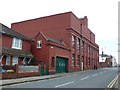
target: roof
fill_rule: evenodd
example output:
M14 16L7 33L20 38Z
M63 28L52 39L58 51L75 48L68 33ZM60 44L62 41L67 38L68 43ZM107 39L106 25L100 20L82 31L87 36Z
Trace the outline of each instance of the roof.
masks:
M4 55L13 55L21 57L27 57L25 58L29 57L27 58L32 58L33 56L31 52L29 52L21 50L16 49L8 48L3 47L2 50L0 48L0 51L1 51L3 52L0 52L1 54Z
M15 31L10 28L9 28L6 26L0 23L0 35L3 34L8 35L14 37L16 37L22 39L31 41L32 40L23 35Z
M65 46L65 44L62 40L60 41L46 36L41 32L40 32L36 35L35 39L40 33L47 41L51 41Z
M107 57L101 57L100 55L99 60L99 62L105 62L106 58Z
M62 41L57 40L49 37L46 37L48 41L50 41L60 44L64 45L66 44Z
M76 18L80 19L71 11L67 11L69 12L65 12L56 14L45 16L32 19L22 21L18 22L15 22L11 24L16 24L26 22L34 20L42 19L45 18L52 17L65 14L73 14Z

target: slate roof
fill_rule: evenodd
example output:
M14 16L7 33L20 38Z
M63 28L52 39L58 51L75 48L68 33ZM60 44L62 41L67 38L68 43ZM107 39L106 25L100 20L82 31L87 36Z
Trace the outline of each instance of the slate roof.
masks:
M9 36L18 38L31 41L32 40L23 35L17 32L6 26L0 23L0 36L2 34L9 35Z
M48 41L50 41L60 44L64 45L66 44L62 41L57 40L49 37L46 37Z
M40 33L47 41L51 41L65 46L67 45L62 41L57 40L46 36L41 32L40 32L35 36L34 40Z
M1 53L0 51L0 54L5 55L15 55L21 57L32 58L33 56L31 52L29 52L21 50L10 48L8 48L2 47L2 51L0 48Z

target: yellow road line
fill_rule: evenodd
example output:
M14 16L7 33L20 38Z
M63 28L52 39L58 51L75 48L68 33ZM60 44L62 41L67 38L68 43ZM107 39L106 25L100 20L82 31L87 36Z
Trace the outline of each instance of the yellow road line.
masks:
M118 78L120 74L118 75L117 75L107 87L108 88L112 88L118 79Z

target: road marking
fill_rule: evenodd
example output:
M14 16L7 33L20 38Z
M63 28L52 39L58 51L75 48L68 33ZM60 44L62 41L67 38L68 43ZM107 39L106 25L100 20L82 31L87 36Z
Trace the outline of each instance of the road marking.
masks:
M101 74L103 74L103 72L98 73Z
M111 82L107 87L108 88L112 88L118 79L119 75L117 75Z
M59 85L55 86L55 88L63 86L74 83L74 81L66 83Z
M93 74L95 75L91 75L94 76L99 75L97 74Z
M77 75L79 74L75 74L73 75Z
M104 72L106 72L105 70Z
M82 78L79 80L84 80L90 77L88 76L89 77Z

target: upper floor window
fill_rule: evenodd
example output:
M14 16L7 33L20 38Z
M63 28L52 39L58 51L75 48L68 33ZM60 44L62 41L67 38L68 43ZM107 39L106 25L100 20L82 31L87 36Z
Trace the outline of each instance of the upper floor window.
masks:
M75 48L75 36L72 35L72 47Z
M22 49L22 40L17 38L13 38L12 44L12 48L18 49Z
M80 67L80 55L78 55L78 64Z
M80 49L80 39L78 37L77 44L78 49Z
M37 42L37 48L41 48L42 46L42 41L40 40L38 41Z
M88 47L88 53L90 53L90 44Z
M88 51L88 44L86 42L86 54Z
M82 51L83 53L84 51L84 41L81 41Z

